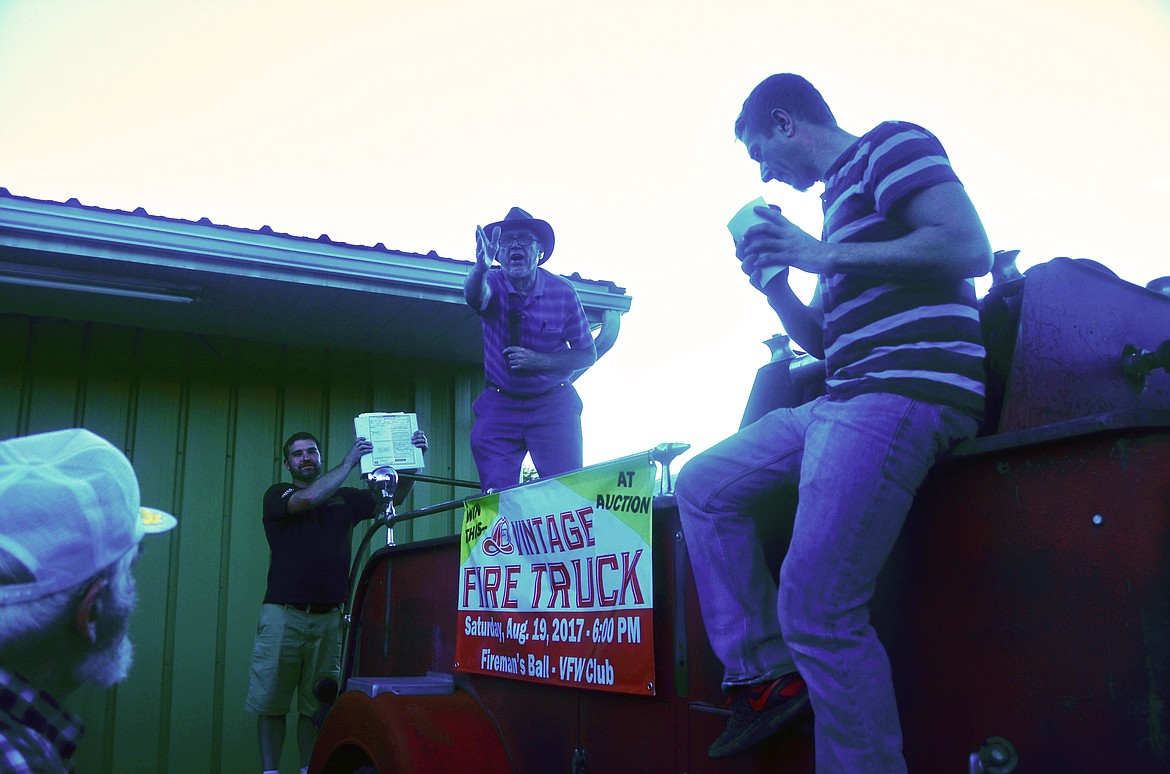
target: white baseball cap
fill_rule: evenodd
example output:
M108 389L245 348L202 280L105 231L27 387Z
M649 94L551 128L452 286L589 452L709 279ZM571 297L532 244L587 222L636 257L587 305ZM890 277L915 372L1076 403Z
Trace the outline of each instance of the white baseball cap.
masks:
M137 546L145 534L165 532L176 526L176 518L160 510L141 507L138 479L127 457L107 441L86 429L67 429L0 441L0 552L17 571L7 580L0 578L0 605L31 601L80 584L105 569Z

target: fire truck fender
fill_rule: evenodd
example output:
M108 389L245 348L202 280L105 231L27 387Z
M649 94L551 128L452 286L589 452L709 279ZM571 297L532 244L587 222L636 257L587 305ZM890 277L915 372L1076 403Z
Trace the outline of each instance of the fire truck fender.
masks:
M340 696L323 724L315 746L309 771L313 774L334 774L367 771L383 774L398 773L424 774L471 770L486 774L513 772L503 740L487 712L472 695L459 688L453 693L444 695L400 695L384 693L372 698L361 691L347 691Z

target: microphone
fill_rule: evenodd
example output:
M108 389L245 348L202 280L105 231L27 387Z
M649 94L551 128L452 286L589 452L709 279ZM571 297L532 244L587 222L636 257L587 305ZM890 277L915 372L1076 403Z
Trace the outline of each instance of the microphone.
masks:
M520 346L521 342L521 311L515 307L508 310L508 346Z

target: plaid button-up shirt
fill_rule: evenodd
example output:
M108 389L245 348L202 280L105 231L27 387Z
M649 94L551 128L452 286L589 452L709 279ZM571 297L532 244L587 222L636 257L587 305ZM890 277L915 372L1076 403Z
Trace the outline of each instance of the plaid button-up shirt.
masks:
M0 667L0 770L6 774L41 774L45 772L72 774L74 770L72 759L84 729L79 719L71 715L49 694L38 690L21 677Z
M512 371L507 368L502 351L513 344L544 354L564 351L570 348L587 349L593 344L588 320L574 287L567 279L538 268L533 289L527 297L522 297L512 289L511 283L502 269L494 267L485 274L492 295L485 309L479 313L482 323L484 347L484 369L487 380L498 387L513 393L534 396L546 392L570 377L573 372ZM514 331L509 316L510 311L515 314L516 324ZM510 341L514 333L520 340Z

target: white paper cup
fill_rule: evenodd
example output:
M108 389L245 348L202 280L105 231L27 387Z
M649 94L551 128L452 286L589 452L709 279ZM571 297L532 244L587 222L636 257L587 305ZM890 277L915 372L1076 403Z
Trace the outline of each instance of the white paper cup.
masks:
M767 206L766 202L761 196L742 206L727 224L729 230L737 244L741 242L747 230L754 225L765 222L763 218L753 210L758 206Z

